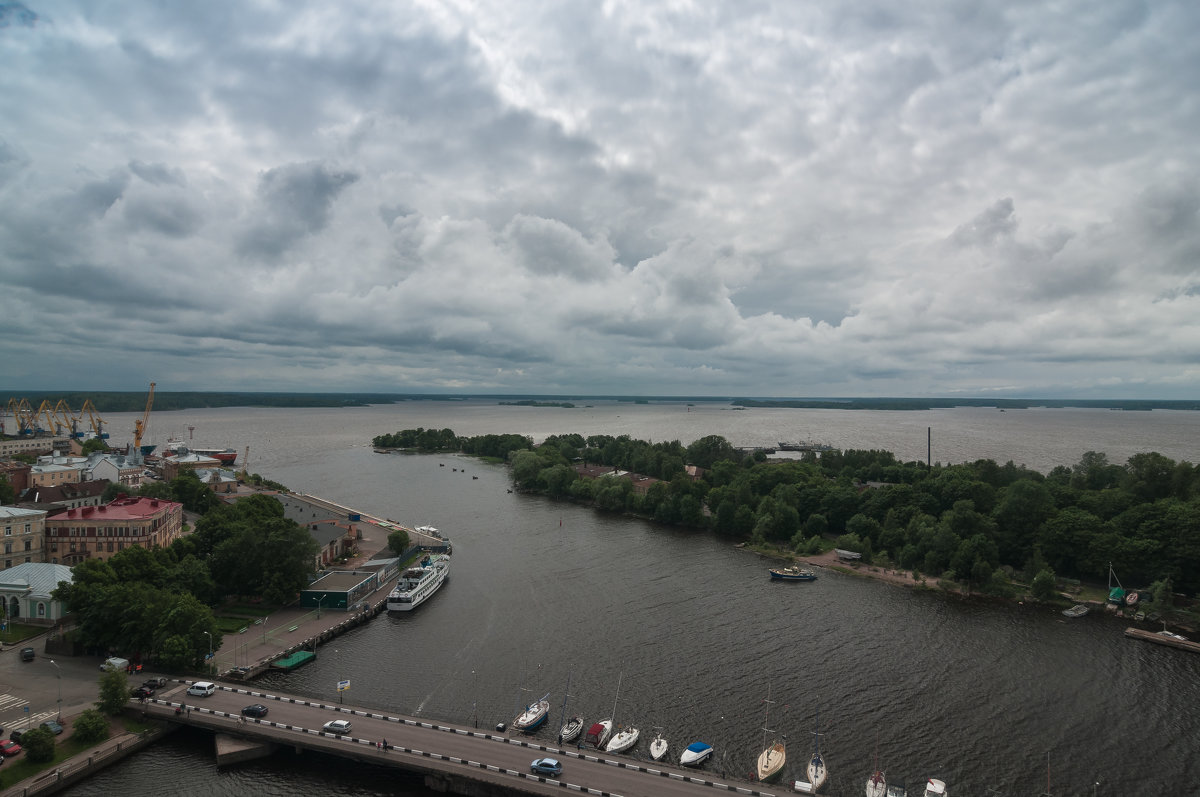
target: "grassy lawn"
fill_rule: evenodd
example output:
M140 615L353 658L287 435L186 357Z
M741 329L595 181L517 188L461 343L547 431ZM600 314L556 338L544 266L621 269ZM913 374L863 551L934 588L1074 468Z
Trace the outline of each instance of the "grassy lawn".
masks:
M253 621L249 621L244 617L218 616L214 618L217 626L221 633L226 635L235 634L252 624Z
M47 631L47 628L43 626L35 626L18 623L8 623L6 629L0 633L0 638L7 644L14 644Z

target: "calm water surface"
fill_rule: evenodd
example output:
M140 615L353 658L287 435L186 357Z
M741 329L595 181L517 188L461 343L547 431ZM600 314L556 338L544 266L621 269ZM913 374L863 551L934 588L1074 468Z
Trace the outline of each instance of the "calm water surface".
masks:
M382 616L325 647L316 662L296 672L260 680L262 687L333 699L337 680L350 679L352 701L385 710L488 727L511 719L522 701L550 692L555 723L570 675L570 712L637 725L648 739L660 725L674 752L700 738L719 751L710 768L746 775L763 743L764 697L777 700L769 726L788 737L790 778L801 777L818 711L832 794L860 795L877 749L881 769L913 786L934 775L947 781L953 795L1036 795L1046 788L1047 753L1055 795L1118 794L1191 794L1200 778L1200 656L1123 639L1121 623L1096 615L1072 622L1038 607L970 602L827 572L812 584L771 584L764 561L708 535L687 533L538 497L509 494L505 469L455 457L377 455L367 445L373 434L416 426L453 429L460 434L519 432L536 437L574 431L687 441L718 433L740 446L810 438L844 446L893 449L904 459L924 458L925 427L934 426L935 460L1009 459L1042 469L1073 462L1086 450L1106 451L1115 462L1144 449L1187 460L1200 426L1192 413L1065 411L890 413L771 411L620 405L580 411L415 402L357 410L219 410L179 413L181 437L193 423L197 445L251 446L251 469L287 485L411 524L437 524L455 542L452 581L410 616ZM420 784L328 757L287 754L218 773L207 735L179 734L68 792L72 794L157 794L167 766L184 794L294 793L426 795ZM152 429L174 421L174 413L152 419Z

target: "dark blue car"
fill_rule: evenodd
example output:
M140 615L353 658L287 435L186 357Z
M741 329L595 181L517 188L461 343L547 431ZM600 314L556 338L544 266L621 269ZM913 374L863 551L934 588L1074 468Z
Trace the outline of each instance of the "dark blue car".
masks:
M560 762L553 758L543 758L534 760L531 764L531 773L546 776L559 776L562 772L562 766Z

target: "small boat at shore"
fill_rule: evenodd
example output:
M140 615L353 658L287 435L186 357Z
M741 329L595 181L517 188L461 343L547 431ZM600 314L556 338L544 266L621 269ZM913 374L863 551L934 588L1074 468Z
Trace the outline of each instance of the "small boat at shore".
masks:
M605 720L592 724L584 738L583 744L587 744L592 746L597 749L602 749L607 741L612 729L612 724L611 720Z
M794 565L789 567L779 568L769 568L771 580L796 581L813 581L817 579L816 572L808 568L803 568Z
M573 741L581 734L584 726L584 721L582 717L578 716L567 716L567 704L570 696L569 691L571 673L569 672L561 710L561 714L563 721L559 733L559 744Z
M713 754L713 746L704 742L697 741L690 744L680 757L680 766L691 767L699 766Z
M942 780L932 778L928 779L924 793L924 797L946 797L946 785Z
M515 730L525 733L532 733L544 724L549 715L549 704L548 699L549 693L539 700L527 705L521 713L517 715L512 724Z
M765 710L763 728L764 735L763 740L764 747L757 758L756 767L756 777L761 782L771 782L780 776L786 763L786 748L784 743L776 738L767 743L769 736L773 731L767 727L769 719L770 706L775 703L770 698L770 690L764 702L766 706Z
M668 749L668 742L662 736L660 728L651 742L649 748L652 760L659 761L665 757Z
M824 786L828 777L827 767L819 750L819 710L818 708L814 736L814 750L806 769L806 774L814 792L819 792Z
M865 797L886 797L887 791L887 784L885 776L878 766L878 757L876 752L875 759L875 766L873 774L868 779L865 786Z
M1069 618L1081 617L1087 615L1091 608L1086 604L1080 603L1062 611L1062 615Z

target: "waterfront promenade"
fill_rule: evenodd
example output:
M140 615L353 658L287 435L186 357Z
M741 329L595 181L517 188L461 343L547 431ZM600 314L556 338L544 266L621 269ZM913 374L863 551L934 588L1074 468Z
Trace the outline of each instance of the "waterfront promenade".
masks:
M558 748L552 735L545 740L514 733L505 734L449 723L437 723L384 713L361 706L324 703L293 695L255 690L251 687L224 684L210 697L186 696L186 682L174 682L153 699L141 704L148 717L189 725L266 744L302 750L315 750L377 765L401 768L423 774L428 788L458 794L557 794L567 790L616 797L669 797L727 792L753 796L774 797L788 790L780 786L764 787L731 781L704 770L692 770L569 746ZM531 760L549 755L563 762L563 775L555 780L529 774ZM349 719L353 728L343 736L320 730L331 719ZM241 718L240 709L255 702L268 706L268 716L260 719ZM379 746L386 739L386 750Z

